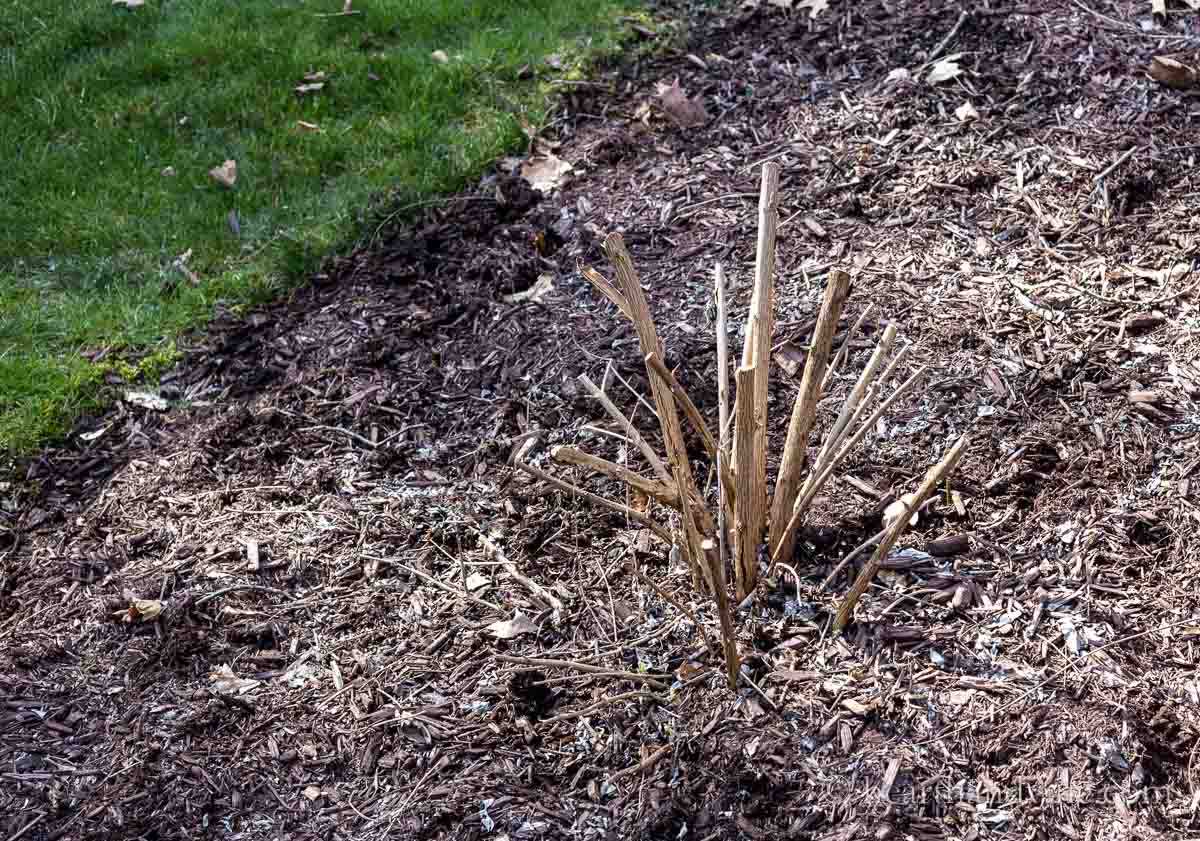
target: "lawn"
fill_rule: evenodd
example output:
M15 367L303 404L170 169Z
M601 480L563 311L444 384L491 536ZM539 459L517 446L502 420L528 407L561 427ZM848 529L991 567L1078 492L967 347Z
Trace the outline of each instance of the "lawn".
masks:
M607 0L355 0L346 15L341 0L283 0L231 3L226 0L151 0L131 9L104 0L49 0L36 4L0 0L0 141L7 163L0 171L0 441L0 451L20 455L64 433L80 412L101 404L105 379L152 379L174 356L173 336L204 321L218 301L234 307L274 297L301 280L323 254L348 244L370 227L370 206L405 206L457 188L498 154L522 142L522 123L537 125L547 109L553 80L577 71L581 61L615 47L618 9ZM208 174L226 160L236 161L236 180L230 188ZM190 251L184 272L176 261Z

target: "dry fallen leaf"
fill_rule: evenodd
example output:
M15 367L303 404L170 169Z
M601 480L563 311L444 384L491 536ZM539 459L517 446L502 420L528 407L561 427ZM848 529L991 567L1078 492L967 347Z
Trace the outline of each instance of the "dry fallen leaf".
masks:
M209 170L210 177L227 187L232 188L236 182L237 176L237 165L235 160L229 159L219 166Z
M144 6L144 0L112 0L112 6L121 6L130 9L138 8Z
M901 67L891 70L885 80L889 83L895 83L905 81L909 81L911 78L911 72L906 68Z
M434 50L431 54L432 59L440 63L448 63L449 58L446 52L440 49L438 50Z
M689 128L701 126L708 121L708 116L703 105L699 101L689 98L680 86L677 78L669 85L658 83L656 93L663 110L678 125L682 128Z
M211 672L209 676L214 690L223 694L243 695L257 688L263 683L259 680L248 678L239 678L232 670L228 664L222 664L219 668Z
M307 132L319 132L320 128L318 124L313 123L301 120L300 119L297 123L298 128Z
M312 82L310 83L304 83L297 85L294 89L297 94L301 96L322 90L325 85L325 82Z
M151 622L157 619L162 611L162 604L159 600L132 599L129 607L115 612L113 617L127 623L138 622Z
M549 292L554 288L552 275L546 274L540 274L534 284L527 289L510 295L501 296L505 303L514 304L530 301L538 302Z
M1152 59L1148 71L1150 75L1154 80L1173 88L1184 89L1200 84L1200 74L1197 70L1174 59L1163 56L1157 56Z
M973 105L969 102L965 102L956 109L955 114L959 120L964 122L978 119L980 115Z
M933 65L926 77L926 81L930 84L936 84L953 79L961 74L962 70L957 61L961 54L955 54L941 59Z
M525 634L537 632L537 626L524 614L517 612L513 619L498 621L488 626L487 631L499 639L512 639Z
M303 789L302 793L304 797L311 801L314 801L321 797L322 791L318 786L310 785Z
M574 167L569 163L548 152L545 156L528 161L520 168L520 174L533 188L543 193L548 193L560 185L566 175L572 171Z
M160 174L164 177L172 177L176 175L176 170L171 166L167 166L162 169Z

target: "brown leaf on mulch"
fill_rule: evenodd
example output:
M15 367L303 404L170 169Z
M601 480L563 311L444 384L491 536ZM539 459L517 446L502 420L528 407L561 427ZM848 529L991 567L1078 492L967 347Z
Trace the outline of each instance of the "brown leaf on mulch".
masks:
M671 84L659 83L656 88L656 95L663 111L681 128L694 128L705 124L709 118L702 102L697 99L689 98L680 86L677 76Z

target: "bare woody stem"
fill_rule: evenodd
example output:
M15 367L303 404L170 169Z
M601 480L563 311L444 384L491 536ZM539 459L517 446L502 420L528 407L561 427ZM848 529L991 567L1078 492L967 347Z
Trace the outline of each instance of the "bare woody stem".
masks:
M877 573L882 562L908 525L911 514L921 506L934 490L939 482L953 470L965 449L969 438L965 433L927 473L902 514L897 517L865 567L861 570L852 587L840 605L833 626L833 633L840 633L849 623L857 602Z
M620 465L606 459L592 455L578 448L569 446L559 446L551 449L551 456L556 462L584 467L621 482L666 506L679 510L680 506L679 495L673 487L646 478Z
M786 558L791 556L794 546L794 532L786 529L801 483L801 478L807 459L808 440L815 417L834 337L849 290L850 276L844 271L834 270L830 273L799 390L793 407L771 507L769 544L772 557Z

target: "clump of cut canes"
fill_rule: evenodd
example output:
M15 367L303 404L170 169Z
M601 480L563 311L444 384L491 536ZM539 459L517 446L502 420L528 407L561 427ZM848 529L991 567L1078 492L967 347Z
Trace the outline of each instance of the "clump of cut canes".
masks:
M555 447L552 459L624 483L630 491L670 512L670 528L641 510L590 493L518 458L515 466L556 487L628 516L678 548L689 568L694 589L712 596L717 610L729 684L736 685L740 669L729 584L740 602L755 592L764 553L770 568L791 558L800 525L837 470L894 403L913 388L926 369L920 368L894 387L888 387L908 353L907 345L896 350L897 328L889 323L810 463L810 443L820 402L834 375L848 357L850 337L858 332L866 313L852 326L835 358L832 349L850 286L850 276L839 268L830 271L799 388L791 410L780 469L772 485L767 476L767 410L773 323L776 231L778 223L779 165L772 162L762 168L754 285L740 362L734 374L731 395L726 277L720 263L714 269L716 303L718 427L715 435L673 372L664 363L664 352L636 271L619 233L607 235L602 246L616 274L613 282L589 266L582 275L634 325L666 454L662 457L604 392L584 374L579 380L623 432L653 472L653 479L575 447ZM896 520L838 608L834 628L840 632L850 620L855 604L910 519L903 515ZM680 412L699 437L716 480L715 500L702 491L686 449ZM963 435L928 473L915 495L906 498L915 511L953 469L968 442Z

